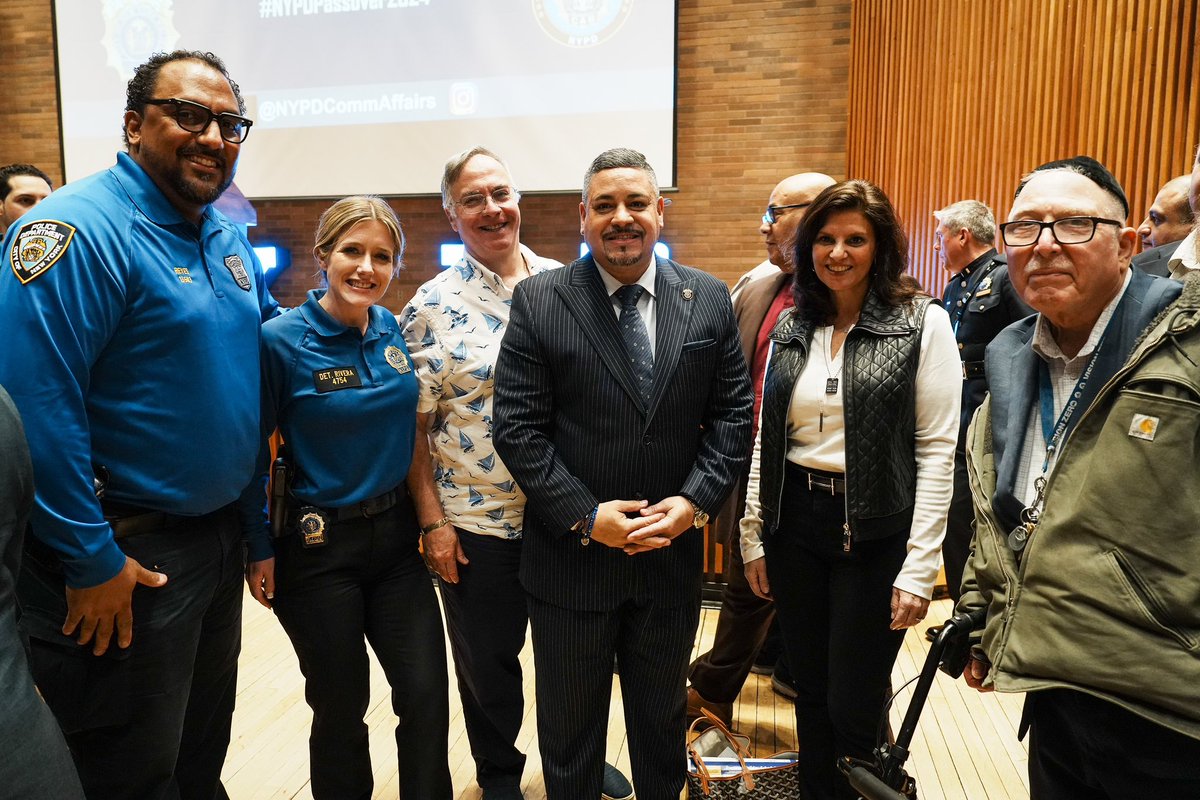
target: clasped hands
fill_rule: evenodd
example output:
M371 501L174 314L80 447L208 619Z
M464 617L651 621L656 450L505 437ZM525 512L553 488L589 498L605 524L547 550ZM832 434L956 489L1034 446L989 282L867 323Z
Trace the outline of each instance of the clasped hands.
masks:
M629 555L652 551L670 545L672 540L692 526L695 510L688 499L679 495L666 498L652 505L645 500L613 500L599 504L592 528L591 539L610 547L623 549Z

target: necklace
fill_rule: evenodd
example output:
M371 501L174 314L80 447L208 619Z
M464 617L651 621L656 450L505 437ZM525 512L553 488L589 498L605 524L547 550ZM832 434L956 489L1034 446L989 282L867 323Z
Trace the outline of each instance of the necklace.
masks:
M823 431L824 414L826 405L826 399L837 394L840 379L834 375L834 367L837 363L836 358L832 356L833 340L836 333L843 332L847 334L854 325L853 321L844 331L840 331L834 326L830 326L828 343L821 341L820 345L827 377L825 385L824 396L819 399L819 432Z

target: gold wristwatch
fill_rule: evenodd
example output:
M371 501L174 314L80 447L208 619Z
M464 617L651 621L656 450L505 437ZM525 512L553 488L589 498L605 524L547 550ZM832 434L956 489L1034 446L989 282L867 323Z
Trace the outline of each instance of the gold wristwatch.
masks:
M710 515L699 507L693 499L685 495L681 495L691 504L693 511L692 528L703 529L708 523L710 519Z

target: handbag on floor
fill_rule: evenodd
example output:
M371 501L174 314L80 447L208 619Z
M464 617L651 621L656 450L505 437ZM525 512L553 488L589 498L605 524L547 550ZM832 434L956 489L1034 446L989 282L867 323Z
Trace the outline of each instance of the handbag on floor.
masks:
M785 751L763 758L753 758L750 754L750 736L732 732L715 716L705 709L704 716L694 720L689 730L687 747L688 763L687 781L689 798L714 798L718 800L794 800L799 796L798 755L797 751ZM696 735L700 722L708 722L711 726Z

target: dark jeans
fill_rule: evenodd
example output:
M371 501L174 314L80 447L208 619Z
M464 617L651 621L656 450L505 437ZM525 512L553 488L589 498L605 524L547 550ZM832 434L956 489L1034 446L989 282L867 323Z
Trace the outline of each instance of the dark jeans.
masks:
M467 733L476 767L477 784L483 788L519 786L526 758L515 746L524 711L522 671L519 656L524 645L528 621L526 594L518 579L522 542L455 529L469 564L458 566L459 583L440 582Z
M1156 724L1117 705L1082 692L1056 688L1027 695L1025 715L1031 724L1029 763L1031 800L1144 800L1193 800L1200 797L1200 741Z
M168 582L160 588L136 587L133 594L133 642L125 651L114 645L99 659L59 632L67 612L61 567L43 545L27 542L18 592L22 607L21 627L30 637L34 678L63 729L88 798L184 799L207 800L227 797L219 779L230 737L241 629L243 555L236 513L229 507L208 515L173 523L169 529L121 539L121 550L147 568L167 574Z
M836 768L836 758L845 755L869 759L877 740L890 685L890 673L905 633L890 630L892 584L906 556L906 536L901 533L870 541L853 540L850 553L843 552L844 496L809 491L805 483L792 479L790 470L783 488L781 528L765 538L766 564L788 661L798 696L795 701L802 787L808 800L856 797Z
M956 452L953 481L953 493L948 515L946 535L943 542L942 549L948 592L955 603L959 599L963 574L968 557L973 536L974 509L966 467L965 454Z
M633 780L638 800L678 800L685 780L686 668L699 617L699 596L679 606L667 607L631 599L612 611L579 611L546 603L530 596L529 605L535 665L539 745L548 800L579 800L599 797L601 791L614 655L618 664Z
M703 698L712 702L733 702L737 697L751 669L756 655L763 645L775 615L774 603L755 596L746 579L740 549L736 540L730 548L730 559L712 648L693 662L690 667L689 678L692 685Z
M277 541L275 612L293 643L304 675L306 700L314 712L309 744L313 795L317 798L370 798L373 787L365 714L368 708L370 688L367 641L377 656L391 688L392 709L399 719L395 730L402 797L445 800L453 796L448 763L448 683L443 630L432 581L418 552L416 521L408 498L378 517L345 521L331 527L326 546L304 549L299 536L293 534Z

